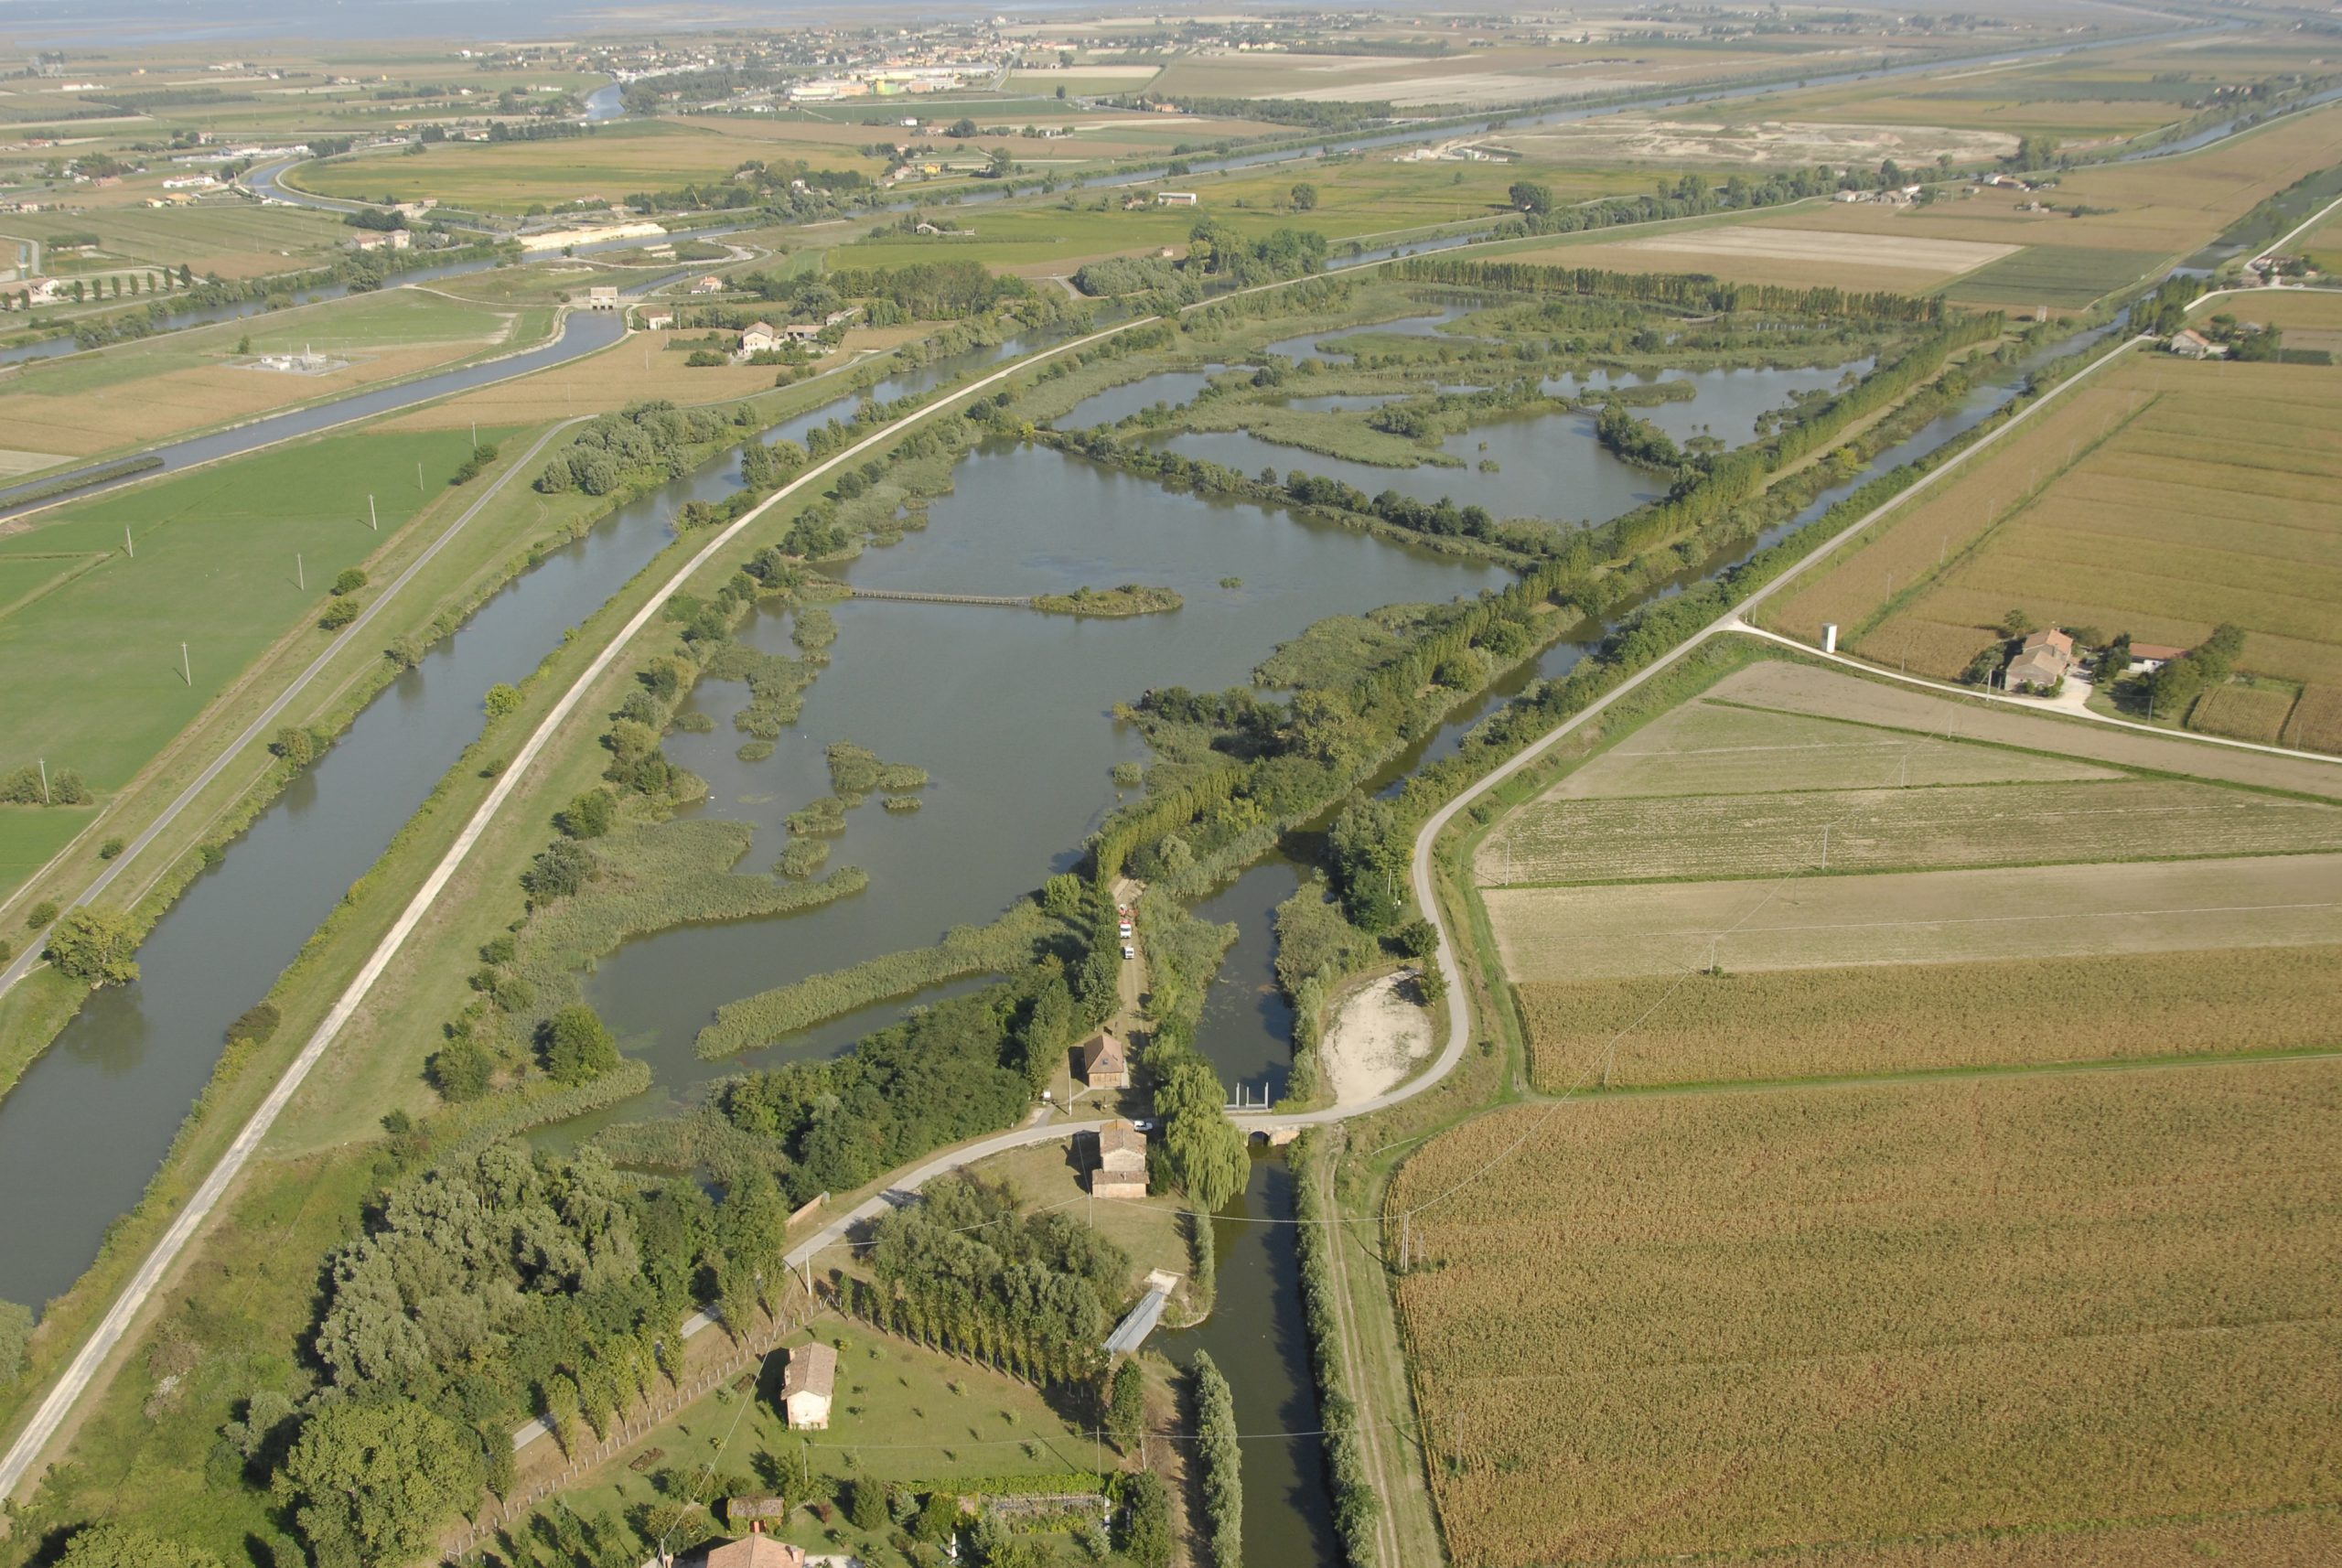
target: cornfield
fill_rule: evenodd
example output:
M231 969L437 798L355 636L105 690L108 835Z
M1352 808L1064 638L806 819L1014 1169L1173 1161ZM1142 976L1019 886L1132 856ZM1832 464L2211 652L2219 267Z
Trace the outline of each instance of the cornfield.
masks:
M2325 1059L1574 1101L1496 1112L1432 1142L1402 1170L1391 1200L1410 1220L1420 1266L1398 1283L1431 1472L1455 1560L1463 1568L1624 1561L2283 1508L2342 1501L2342 1328L2332 1283L2342 1270L2342 1169L2333 1156L2342 1113L2342 1062Z
M2296 698L2292 692L2261 687L2226 685L2206 692L2194 705L2187 717L2187 727L2200 732L2269 744L2279 741Z
M1522 985L1519 991L1530 1034L1535 1085L1551 1093L1597 1079L1620 1088L2209 1053L2242 1053L2330 1047L2337 1040L2334 1020L2342 1010L2342 946L2329 945L1784 971Z

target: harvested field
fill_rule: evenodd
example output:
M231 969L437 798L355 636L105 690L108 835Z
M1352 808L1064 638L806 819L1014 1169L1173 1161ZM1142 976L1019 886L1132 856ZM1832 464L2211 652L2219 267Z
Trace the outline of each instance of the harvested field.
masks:
M1484 843L1476 869L1484 886L1782 876L1819 869L1831 873L2250 855L2342 850L2342 809L2193 782L2126 779L2059 783L1896 788L1540 802L1516 811Z
M1556 1094L1599 1080L1610 1089L1862 1075L2209 1053L2230 1054L2342 1048L2342 947L2239 949L1645 978L1520 987L1536 1087Z
M2253 1568L2326 1568L2342 1558L2342 1508L2322 1507L2257 1513L2230 1513L2197 1520L2146 1524L2079 1524L2026 1535L1993 1534L1953 1541L1871 1545L1787 1553L1777 1561L1799 1568L2167 1568L2175 1563L2208 1559L2251 1563Z
M1428 1262L1397 1283L1433 1487L1458 1568L1513 1568L1877 1542L1899 1563L1910 1541L2331 1505L2342 1491L2342 1328L2332 1283L2342 1264L2342 1061L2316 1059L1610 1099L1500 1111L1439 1137L1404 1165L1391 1194ZM1997 1543L1961 1562L2012 1562Z
M1857 724L1742 707L1703 698L1676 708L1567 775L1542 800L1728 794L1832 788L1850 789L2112 779L2117 775L2090 764L1928 736L1896 733Z
M725 401L772 389L776 371L769 366L731 365L690 367L684 353L666 351L666 340L680 334L637 332L606 349L535 372L423 406L384 422L386 430L467 429L471 423L529 424L616 409L646 398L664 398L684 406Z
M2208 692L2196 703L2186 717L2186 727L2194 731L2268 744L2278 743L2295 701L2293 692L2279 689L2230 684Z
M1786 712L1812 714L1936 735L1945 734L2127 767L2165 771L2342 800L2342 766L2262 755L2189 742L2183 737L2149 735L1927 693L1919 690L1778 660L1767 660L1736 672L1710 690L1708 697Z
M1726 972L1917 963L2342 942L2342 855L2316 855L1946 871L1747 881L1488 890L1483 896L1507 974L1520 984L1667 974L1718 965Z
M1842 161L1870 164L1890 156L1910 167L1930 162L1947 152L1961 163L1980 163L2014 152L2018 138L2003 131L1767 120L1754 124L1717 123L1619 114L1554 125L1507 130L1496 140L1528 157L1569 162L1605 162L1620 159L1665 163L1674 166L1763 166Z
M1633 252L1659 252L1701 257L1745 256L1880 269L1944 277L1986 265L2016 253L2018 246L1869 233L1821 233L1748 224L1681 231L1661 237L1621 242L1617 248Z

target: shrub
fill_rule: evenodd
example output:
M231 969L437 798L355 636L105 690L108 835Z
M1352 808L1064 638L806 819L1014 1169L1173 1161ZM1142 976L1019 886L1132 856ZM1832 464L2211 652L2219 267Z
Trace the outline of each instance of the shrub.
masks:
M431 1081L446 1100L457 1102L477 1100L486 1093L494 1069L494 1061L486 1049L467 1035L453 1040L430 1058L427 1066Z
M119 856L126 847L125 841L117 835L107 838L102 844L99 853L101 859L109 861Z
M534 901L548 901L575 894L595 873L595 864L591 855L575 843L564 839L554 841L537 855L521 877L521 886Z
M240 1042L256 1045L264 1043L274 1036L281 1022L280 1011L271 1003L263 1000L239 1015L227 1028L224 1037L231 1042Z
M517 687L506 682L498 682L490 687L484 697L484 709L490 721L500 720L519 710L523 702L523 696Z
M368 585L369 575L360 568L353 566L343 570L338 574L330 588L331 594L337 596L344 596L356 592Z
M334 600L318 618L317 628L328 631L338 631L356 619L360 612L360 606L354 598L341 597Z
M59 907L53 900L43 900L35 904L27 912L26 921L27 929L38 930L50 923L57 917Z
M299 726L287 725L279 729L269 743L269 750L299 768L310 765L317 755L317 742L311 732Z

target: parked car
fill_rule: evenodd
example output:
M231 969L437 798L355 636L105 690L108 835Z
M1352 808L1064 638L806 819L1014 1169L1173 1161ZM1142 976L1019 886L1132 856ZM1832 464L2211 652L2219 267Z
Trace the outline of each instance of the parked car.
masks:
M1134 946L1126 943L1123 946L1122 952L1123 958L1126 961L1134 961L1137 955Z

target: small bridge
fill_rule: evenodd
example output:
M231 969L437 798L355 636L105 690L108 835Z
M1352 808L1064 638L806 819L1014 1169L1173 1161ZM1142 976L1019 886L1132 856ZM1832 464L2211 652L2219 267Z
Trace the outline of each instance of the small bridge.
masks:
M847 585L847 592L852 597L880 600L986 606L1022 608L1031 608L1034 602L1030 596L1002 596L949 593L881 589Z

